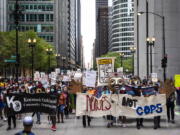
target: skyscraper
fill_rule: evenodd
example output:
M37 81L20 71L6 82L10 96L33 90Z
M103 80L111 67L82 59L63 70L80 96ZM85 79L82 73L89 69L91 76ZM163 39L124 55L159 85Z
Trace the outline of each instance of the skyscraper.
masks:
M134 45L134 0L112 0L112 7L109 7L110 11L110 13L108 14L112 15L110 23L111 26L108 27L110 27L109 44L109 51L116 52L121 52L125 54L125 57L127 57L131 56L130 47Z
M96 35L95 52L95 57L98 57L106 53L107 53L108 49L108 0L96 0Z

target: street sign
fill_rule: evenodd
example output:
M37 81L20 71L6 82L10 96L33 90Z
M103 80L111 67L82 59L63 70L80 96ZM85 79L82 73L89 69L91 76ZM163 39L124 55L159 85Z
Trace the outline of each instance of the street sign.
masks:
M180 87L180 75L175 75L175 87Z
M11 58L13 59L17 57L12 55Z
M4 62L9 63L15 63L17 61L15 60L10 60L6 59L5 61L4 59Z

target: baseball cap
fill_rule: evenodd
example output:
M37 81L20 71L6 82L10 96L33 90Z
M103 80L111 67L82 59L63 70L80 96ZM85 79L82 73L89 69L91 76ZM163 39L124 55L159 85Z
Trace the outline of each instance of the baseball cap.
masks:
M26 126L32 126L33 124L33 118L30 116L26 116L23 120L23 125Z

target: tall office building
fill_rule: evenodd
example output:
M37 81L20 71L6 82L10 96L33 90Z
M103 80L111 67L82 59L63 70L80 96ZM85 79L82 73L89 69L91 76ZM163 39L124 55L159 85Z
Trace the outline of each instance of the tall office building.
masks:
M18 0L19 7L22 14L20 16L19 31L22 31L33 30L38 33L39 37L43 38L44 39L52 44L54 44L55 38L54 40L55 35L54 26L54 0L30 0L32 1L26 0ZM15 4L16 0L8 0L8 30L15 30L14 17Z
M7 0L0 0L0 31L6 31L7 29Z
M134 0L112 0L112 6L108 8L110 9L109 14L113 16L111 17L110 18L110 25L112 25L108 27L110 27L109 44L109 51L116 52L121 52L125 54L125 57L129 57L131 56L130 47L134 45Z
M164 56L164 49L166 50L165 51L167 55L167 68L166 70L167 78L174 78L174 75L180 73L180 63L178 62L180 57L180 45L179 47L180 39L180 31L179 27L180 19L180 11L179 7L180 5L180 1L178 0L135 0L135 43L137 46L137 51L136 55L137 61L135 61L136 65L136 74L139 74L141 78L142 77L146 76L147 72L147 68L146 64L147 60L146 45L146 38L149 37L155 37L155 43L153 48L152 49L152 72L158 74L158 79L159 77L162 81L163 79L163 69L161 66L161 61ZM165 23L165 49L164 47L163 36L163 21L162 17L164 17ZM148 12L153 12L148 14L145 13L139 16L137 15L139 11ZM151 14L154 13L160 15L160 16L155 15ZM148 52L150 58L150 52ZM150 63L150 59L149 60ZM150 65L149 68L150 69ZM150 74L150 70L149 71Z
M19 31L22 31L33 30L38 33L39 37L43 38L44 39L48 42L55 46L56 50L56 53L58 53L62 56L66 58L65 63L66 70L68 68L76 68L76 64L80 65L80 59L79 55L81 54L80 51L81 39L80 19L81 21L80 14L80 0L18 0L21 12L20 19ZM15 8L15 4L16 0L8 0L8 31L13 30L15 29L13 12ZM62 68L63 66L63 60L59 59L60 64L59 64Z
M107 53L108 49L108 0L96 0L96 35L95 52L95 57L98 57L106 53Z

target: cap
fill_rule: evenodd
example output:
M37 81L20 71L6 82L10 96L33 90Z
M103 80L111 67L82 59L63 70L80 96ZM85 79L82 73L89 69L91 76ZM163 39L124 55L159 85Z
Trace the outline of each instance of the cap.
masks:
M26 116L23 120L23 125L26 126L32 126L33 124L33 118L30 116Z

